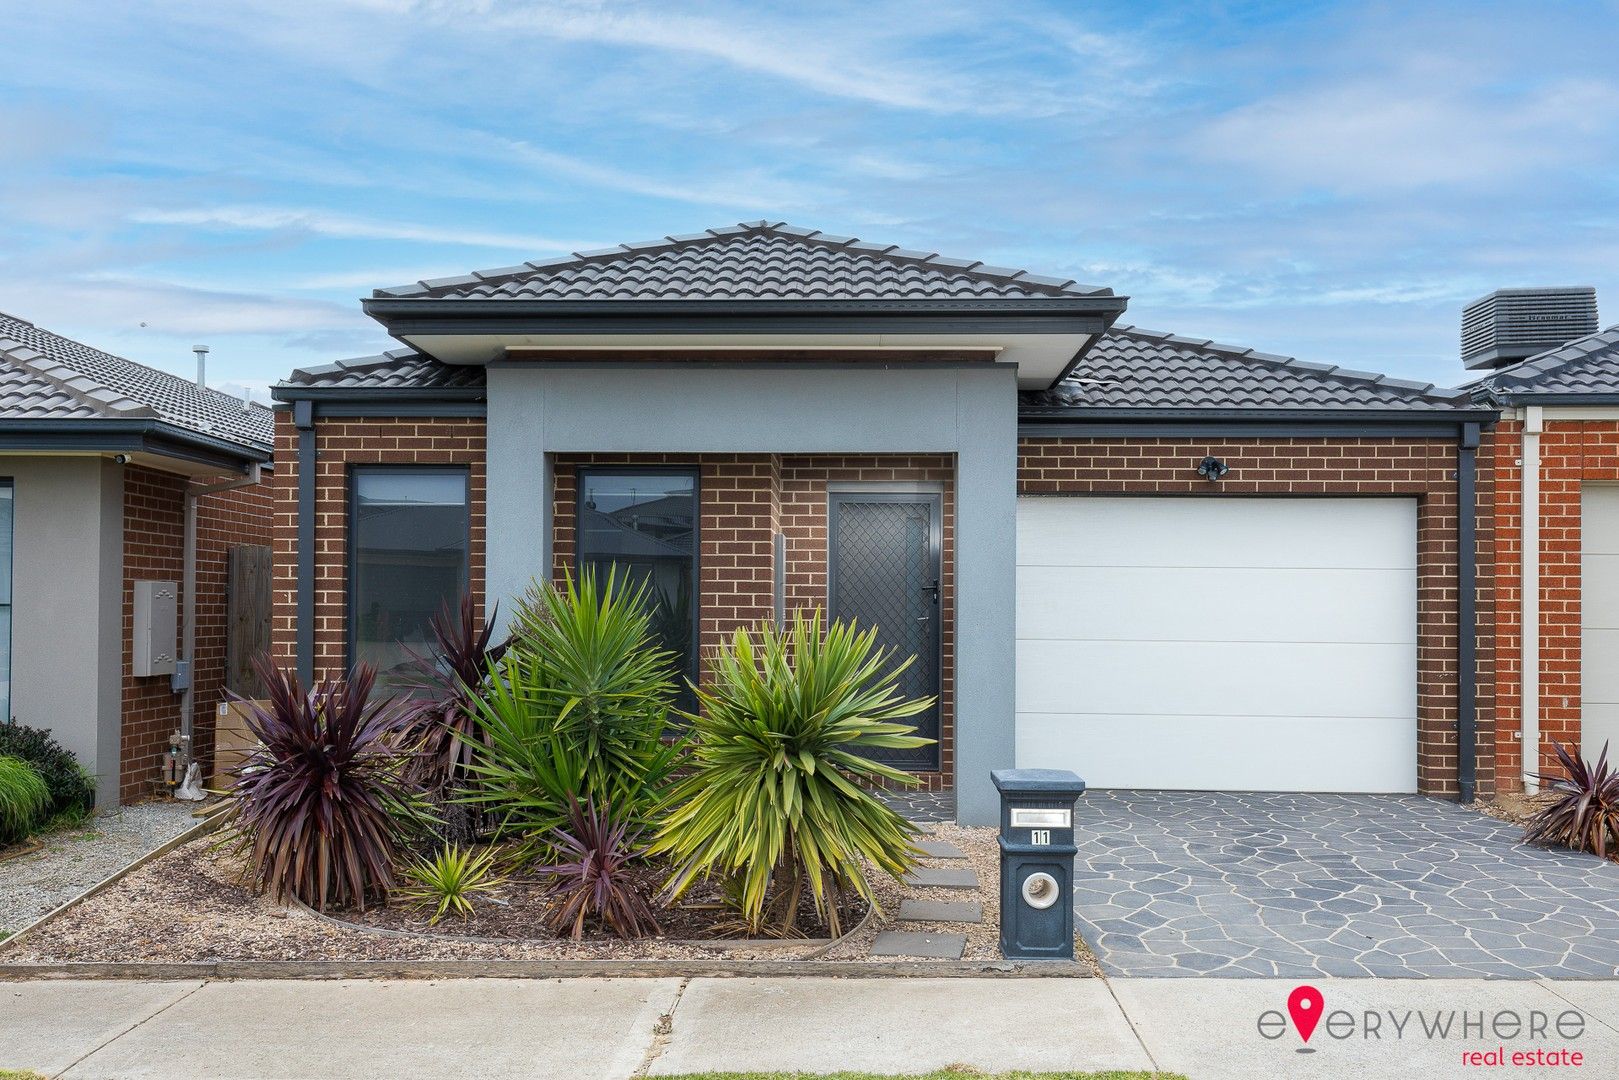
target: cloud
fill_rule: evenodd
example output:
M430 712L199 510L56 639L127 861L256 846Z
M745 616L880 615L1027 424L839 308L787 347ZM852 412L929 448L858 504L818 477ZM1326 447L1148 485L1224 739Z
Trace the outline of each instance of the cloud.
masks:
M0 281L0 292L13 312L43 326L84 323L88 315L96 325L125 332L146 330L153 334L253 334L282 336L302 332L365 327L369 322L355 306L319 300L280 297L273 294L211 289L150 279L109 276L83 277L69 279Z
M406 241L490 248L516 248L544 252L568 252L602 246L598 243L541 236L419 225L351 216L322 210L243 205L223 205L182 209L140 209L129 214L129 220L138 224L198 227L230 231L292 232L341 239Z

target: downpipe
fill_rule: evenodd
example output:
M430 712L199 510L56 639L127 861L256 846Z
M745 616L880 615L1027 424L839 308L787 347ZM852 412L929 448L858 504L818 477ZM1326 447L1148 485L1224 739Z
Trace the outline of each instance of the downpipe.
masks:
M1521 547L1520 598L1520 690L1521 740L1520 753L1523 790L1529 795L1539 791L1540 742L1540 440L1543 429L1542 406L1529 406L1524 409L1521 454L1521 490L1520 525Z
M246 476L239 479L206 486L188 484L184 497L182 588L183 605L181 654L184 659L184 679L175 678L175 689L181 693L181 715L177 770L178 776L182 782L194 760L194 708L196 675L195 662L197 603L196 599L198 502L203 497L256 485L262 482L262 466L256 463L249 466Z

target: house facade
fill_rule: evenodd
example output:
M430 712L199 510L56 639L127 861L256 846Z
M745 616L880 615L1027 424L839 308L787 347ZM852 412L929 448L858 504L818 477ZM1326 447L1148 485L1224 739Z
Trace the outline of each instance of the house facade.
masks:
M1594 760L1611 742L1619 750L1619 325L1598 331L1593 295L1583 315L1591 330L1563 343L1554 325L1550 347L1519 350L1532 354L1500 368L1472 386L1477 399L1504 410L1491 444L1496 478L1495 531L1497 580L1498 714L1496 755L1503 790L1536 789L1540 774L1559 772L1552 744L1560 743ZM1536 334L1544 341L1548 329L1542 324Z
M1469 797L1494 790L1497 745L1488 621L1495 547L1488 516L1497 461L1485 447L1497 410L1460 392L1121 325L1127 300L1105 288L763 221L377 291L363 306L402 346L384 354L297 372L276 388L275 650L307 679L337 675L358 659L389 667L424 639L430 612L460 590L502 610L536 578L611 566L648 583L658 632L696 681L706 652L734 628L810 607L879 627L885 645L915 660L904 689L939 699L919 725L935 744L895 759L934 788L954 790L963 823L996 819L989 770L1012 765L1073 768L1096 787L1413 792Z
M108 805L164 791L171 738L181 736L179 766L192 757L208 772L215 706L226 683L227 573L233 547L265 544L272 514L268 475L273 425L268 410L55 334L20 318L0 313L0 712L24 724L49 729L97 777L98 801Z

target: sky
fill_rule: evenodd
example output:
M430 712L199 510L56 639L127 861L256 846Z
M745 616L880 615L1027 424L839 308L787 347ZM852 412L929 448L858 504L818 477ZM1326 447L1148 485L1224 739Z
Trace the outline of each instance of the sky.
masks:
M374 353L393 344L357 305L370 289L763 217L1108 286L1131 298L1125 322L1448 385L1465 378L1456 355L1460 308L1498 286L1594 284L1605 326L1619 319L1619 3L1076 3L945 0L806 4L344 0L129 3L0 0L0 309L119 354L190 376L193 344L210 345L210 383L259 398L292 368Z

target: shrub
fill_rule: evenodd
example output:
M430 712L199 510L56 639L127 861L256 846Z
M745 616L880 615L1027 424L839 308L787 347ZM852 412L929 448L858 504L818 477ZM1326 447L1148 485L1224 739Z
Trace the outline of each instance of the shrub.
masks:
M49 815L51 796L45 781L30 763L16 757L0 756L0 848L25 840Z
M479 735L468 770L472 779L465 800L493 812L500 834L524 834L539 841L568 817L569 800L581 797L612 805L633 820L642 820L660 795L681 755L682 741L663 739L674 690L667 653L654 646L645 589L620 590L611 576L601 589L588 571L576 582L534 585L516 610L513 641L474 706Z
M547 922L556 932L580 940L587 920L593 919L626 940L661 932L633 865L641 853L636 847L639 833L608 803L599 809L589 800L582 806L575 800L570 803L568 827L554 830L553 843L561 861L541 868L539 872L552 878L551 892L558 902L547 915Z
M507 881L495 872L495 853L489 849L477 850L449 844L430 859L419 859L402 872L408 884L396 890L396 895L408 902L435 909L428 923L435 924L452 910L465 920L473 911L471 899L477 893L494 891Z
M472 597L463 593L458 609L453 613L447 600L430 623L435 642L431 655L423 656L405 647L409 660L395 682L421 695L416 704L416 723L405 738L418 754L417 776L425 790L436 792L447 789L464 774L478 732L472 714L474 701L481 695L490 676L490 666L503 655L507 644L491 645L494 629L494 614L479 627Z
M1541 776L1551 800L1532 815L1526 827L1525 841L1566 847L1606 857L1619 852L1619 775L1608 765L1606 743L1594 765L1555 742L1554 751L1564 770L1562 776Z
M932 699L903 699L895 680L911 661L890 667L892 656L876 647L876 632L835 621L823 630L820 611L810 619L796 613L790 628L738 629L729 644L713 652L711 684L696 691L701 711L689 715L693 741L688 773L672 788L670 810L649 850L672 857L677 867L666 888L669 899L678 898L697 880L717 873L726 878L749 933L796 933L799 903L807 885L826 924L838 933L837 900L850 887L869 903L875 901L861 861L897 878L914 865L913 827L865 788L877 781L914 784L911 775L862 755L867 750L912 748L928 743L902 721L929 708Z
M48 731L20 724L13 719L0 724L0 755L18 758L31 764L44 781L50 793L52 814L72 819L88 813L94 806L95 780L82 766L74 754L59 744Z
M234 771L238 777L229 813L250 857L249 873L258 889L283 900L290 896L315 907L365 905L367 898L385 893L394 884L393 869L403 838L421 819L420 799L397 741L412 721L410 705L397 699L371 700L375 670L359 664L346 680L331 680L306 692L295 676L262 659L256 666L267 690L267 707L231 695L249 707L245 722L261 743Z

